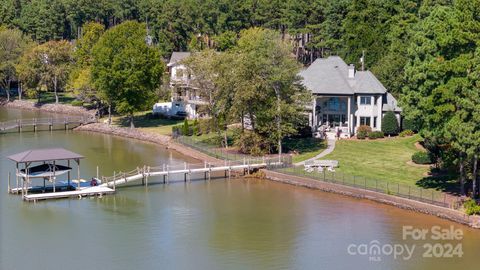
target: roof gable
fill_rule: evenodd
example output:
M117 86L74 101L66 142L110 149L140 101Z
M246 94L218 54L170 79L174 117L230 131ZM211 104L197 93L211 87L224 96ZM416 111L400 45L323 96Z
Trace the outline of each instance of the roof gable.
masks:
M176 64L180 61L190 56L192 54L189 52L173 52L170 59L169 64L168 62L167 66L172 66Z
M339 56L331 56L327 58L320 58L314 61L308 68L301 71L299 75L303 77L303 85L315 94L327 94L352 95L357 93L362 94L383 94L387 92L386 88L381 83L370 71L357 71L354 78L348 78L348 66Z

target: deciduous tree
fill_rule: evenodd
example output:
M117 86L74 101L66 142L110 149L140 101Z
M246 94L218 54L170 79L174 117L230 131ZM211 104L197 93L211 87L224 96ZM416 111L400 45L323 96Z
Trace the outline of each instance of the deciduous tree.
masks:
M127 114L130 118L130 125L134 128L133 117L133 113L142 110L149 109L155 100L155 90L160 84L164 66L160 58L159 50L146 44L146 29L145 24L132 21L128 21L107 30L96 44L93 49L92 78L95 86L98 90L101 98L105 102L110 106L115 105L116 111L122 114Z

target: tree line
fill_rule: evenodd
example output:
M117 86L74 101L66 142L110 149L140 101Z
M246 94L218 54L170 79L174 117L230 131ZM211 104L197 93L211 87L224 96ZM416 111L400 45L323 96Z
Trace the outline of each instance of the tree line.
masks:
M303 95L295 76L299 68L286 60L285 55L294 55L297 61L307 65L319 57L340 55L349 63L360 64L359 59L365 52L364 63L400 101L405 118L425 137L425 145L441 167L457 171L461 184L460 192L478 196L478 152L480 148L479 83L480 0L282 0L183 0L3 0L0 6L0 82L2 88L8 89L12 83L21 82L19 89L31 94L47 90L54 93L68 89L85 98L97 99L118 111L129 115L155 97L155 90L160 86L164 63L149 60L167 56L173 51L199 51L190 61L191 67L204 81L196 81L211 95L209 109L219 123L247 119L257 134L268 134L268 146L277 145L274 141L291 133L294 113L298 108L290 100ZM284 65L285 71L268 66L277 63ZM212 77L211 69L218 73Z

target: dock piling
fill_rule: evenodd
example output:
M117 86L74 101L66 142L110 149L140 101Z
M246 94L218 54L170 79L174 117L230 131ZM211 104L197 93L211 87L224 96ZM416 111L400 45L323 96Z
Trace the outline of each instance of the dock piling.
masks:
M8 173L8 193L11 193L11 185L10 183L11 179L11 175L9 171Z
M146 186L148 186L148 179L150 172L150 166L149 166L145 168L147 169L146 179Z
M167 169L166 178L168 184L169 182L169 165L166 165L166 171Z

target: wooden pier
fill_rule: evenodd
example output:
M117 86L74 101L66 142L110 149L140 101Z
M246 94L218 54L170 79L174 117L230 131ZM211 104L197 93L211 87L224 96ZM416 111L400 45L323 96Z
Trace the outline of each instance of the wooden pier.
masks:
M25 130L29 126L31 131L35 132L41 127L48 128L51 132L55 127L67 130L79 125L83 125L96 122L97 121L94 117L72 116L67 117L57 118L43 118L23 119L13 120L4 122L0 122L0 132L9 132L14 131L21 132Z
M234 172L243 172L243 174L248 174L252 171L270 166L280 166L284 164L284 160L281 161L277 158L261 158L259 159L245 159L242 161L226 161L219 163L186 164L173 166L165 165L154 167L147 166L139 167L136 169L126 173L122 172L116 173L112 176L108 177L102 177L102 182L101 186L113 188L114 190L118 186L137 181L142 181L142 185L148 185L148 181L149 177L163 177L163 184L168 183L171 175L179 174L184 176L184 181L186 182L191 180L191 175L194 173L203 173L205 180L210 180L212 172L224 172L224 176L230 178L233 171Z
M97 186L79 186L76 190L70 191L48 192L28 194L36 187L26 186L18 187L18 182L16 188L11 188L10 174L8 178L8 191L12 194L22 194L24 201L35 202L41 200L45 200L65 198L80 198L90 196L100 196L114 194L117 186L121 186L129 183L140 182L144 185L148 186L149 177L163 177L163 184L169 184L171 175L183 175L184 182L191 181L193 173L201 174L205 180L210 180L213 172L223 172L225 178L231 178L233 172L240 173L244 175L259 169L274 166L282 166L292 161L284 157L280 160L277 158L271 158L245 159L241 161L227 161L216 163L202 163L190 164L186 163L174 166L164 164L161 166L152 167L148 166L139 167L129 172L124 172L114 173L114 175L109 177L101 177L101 184ZM98 178L98 167L97 169L97 180Z

